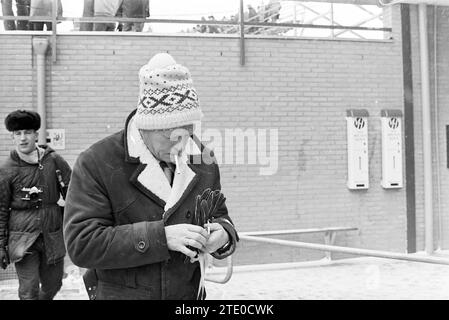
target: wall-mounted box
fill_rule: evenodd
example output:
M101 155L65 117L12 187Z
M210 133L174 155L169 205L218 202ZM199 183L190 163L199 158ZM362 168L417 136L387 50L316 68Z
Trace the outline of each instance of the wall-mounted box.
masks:
M382 149L382 175L381 184L383 188L403 188L402 146L402 110L381 110Z
M65 129L47 129L47 137L46 139L48 147L49 145L52 149L57 150L64 150L65 148Z
M369 114L367 110L363 109L351 109L347 111L346 119L347 123L347 140L348 162L348 174L347 187L350 189L365 189L369 188L369 178L368 155L368 120Z

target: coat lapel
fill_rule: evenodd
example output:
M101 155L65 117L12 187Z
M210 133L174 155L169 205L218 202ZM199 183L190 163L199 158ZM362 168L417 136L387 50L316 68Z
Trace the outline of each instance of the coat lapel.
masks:
M143 185L139 180L140 173L141 174L144 170L144 169L148 166L144 164L140 164L136 170L134 172L131 177L129 181L139 190L148 197L150 198L161 207L163 208L164 207L166 202L150 190L149 191L148 186Z
M159 163L159 161L153 156L144 143L137 128L134 123L133 118L128 121L126 132L127 154L128 158L132 158L139 159L140 164L132 176L130 180L140 191L154 200L164 208L164 220L166 220L185 198L197 182L200 174L194 171L191 166L187 164L188 154L198 154L199 150L195 143L192 139L188 139L186 151L180 156L179 162L179 166L174 174L173 182L171 187Z

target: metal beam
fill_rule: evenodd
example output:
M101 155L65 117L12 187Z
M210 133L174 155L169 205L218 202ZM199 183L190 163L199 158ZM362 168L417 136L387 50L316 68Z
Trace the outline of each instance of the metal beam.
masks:
M53 1L52 6L52 43L51 47L52 51L52 62L55 63L57 58L56 56L57 38L57 19L58 5L58 1Z
M303 23L308 24L320 18L323 18L327 20L332 23L332 26L343 26L334 20L333 13L333 6L330 7L331 9L324 13L321 13L312 9L309 7L301 3L298 4L303 7L303 8L312 12L313 13L318 15L310 20ZM354 34L355 36L363 38L362 36L352 30L347 30L350 32ZM332 34L332 38L335 38L334 29L331 29ZM332 12L332 18L328 18L327 15ZM301 34L302 35L305 28L301 28ZM341 31L344 32L346 31Z
M99 17L89 18L67 17L61 17L56 20L59 21L90 22L104 23L111 22L133 22L156 23L169 23L192 24L217 25L229 25L240 26L244 23L244 26L273 27L301 28L338 29L372 31L386 31L391 32L393 28L386 28L382 27L380 28L366 27L339 25L321 25L309 24L287 23L253 23L217 21L189 20L154 19L123 18L103 18ZM52 18L44 16L40 17L26 17L4 16L0 16L0 20L21 20L38 21L53 22Z
M378 0L379 4L382 5L389 5L402 4L427 5L448 6L449 6L449 0Z
M362 5L378 5L378 0L313 0L313 2L323 2L327 3L331 2L335 4L336 3L343 4ZM299 2L303 2L306 0L293 0L291 1Z
M239 10L240 14L239 13L240 31L240 42L239 40L240 46L240 65L245 65L245 47L244 30L245 26L244 19L244 13L243 0L240 0L240 6Z
M299 229L293 229L279 230L259 231L239 232L239 237L240 235L249 236L259 236L282 235L300 234L313 233L326 232L349 231L354 231L359 229L355 227L334 227L332 228L321 228Z
M406 199L407 223L407 252L412 253L416 252L416 221L415 166L414 117L413 90L413 78L411 38L410 11L409 5L403 4L401 7L401 22L402 44L403 102L404 104L404 133L405 149Z
M382 12L381 14L376 15L366 19L358 21L355 25L358 26L362 25L366 23L379 18L383 16ZM335 34L335 36L337 36L343 33L347 32L347 30L343 30Z
M420 57L421 89L422 111L423 144L424 188L424 205L425 227L425 244L426 252L430 255L433 251L433 194L432 149L431 109L430 100L430 76L428 39L427 18L427 6L423 4L418 5L419 21L419 35Z
M46 145L47 116L46 105L46 83L45 85L46 77L46 55L48 47L48 39L44 37L34 37L32 41L33 50L36 55L37 73L37 111L41 118L41 126L39 131L38 142L39 145Z
M249 241L272 244L315 250L337 252L355 255L366 256L371 256L375 257L393 259L427 263L449 265L449 259L445 259L431 256L422 256L399 253L384 251L364 249L318 244L304 242L283 240L252 236L243 235L239 235L240 239Z

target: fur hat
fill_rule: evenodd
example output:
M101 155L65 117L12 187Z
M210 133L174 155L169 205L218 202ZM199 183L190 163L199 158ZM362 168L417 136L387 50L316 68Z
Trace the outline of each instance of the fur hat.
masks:
M195 123L200 121L203 115L201 111L197 94L193 84L189 70L185 67L176 63L172 56L166 53L158 53L149 62L140 69L139 74L140 85L139 98L136 114L134 120L138 129L155 130L173 128Z
M7 130L12 132L13 131L29 129L38 130L41 125L41 120L40 116L37 112L25 110L17 110L10 113L5 119L5 125Z

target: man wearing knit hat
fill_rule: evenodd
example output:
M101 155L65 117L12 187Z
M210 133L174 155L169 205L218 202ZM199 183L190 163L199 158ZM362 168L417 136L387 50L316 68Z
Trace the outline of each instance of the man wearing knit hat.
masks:
M19 298L29 300L51 300L62 287L63 268L65 252L62 229L63 214L58 204L61 196L65 196L71 173L71 169L64 159L48 146L40 146L36 143L41 122L39 114L33 111L23 110L18 110L9 114L5 120L6 129L11 132L15 148L6 160L0 167L0 262L3 269L10 263L15 263L15 267L19 281Z
M75 164L66 202L66 214L64 220L64 233L69 256L76 265L89 269L89 274L97 277L95 299L196 299L200 294L199 285L203 277L197 256L208 252L219 259L229 256L235 249L238 237L222 196L218 165L213 161L203 161L204 148L192 132L201 119L202 115L197 94L188 69L177 63L169 54L156 54L139 72L140 88L137 108L127 117L125 129L94 144L80 155Z

